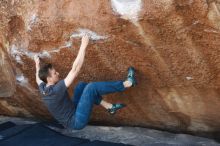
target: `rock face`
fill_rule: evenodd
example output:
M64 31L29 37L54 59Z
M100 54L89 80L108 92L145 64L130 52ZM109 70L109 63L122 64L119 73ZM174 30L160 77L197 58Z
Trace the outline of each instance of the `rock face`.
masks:
M88 81L116 80L123 79L126 75L127 66L134 66L137 70L138 86L121 93L105 96L106 100L112 102L123 102L129 106L113 117L109 116L101 107L95 107L92 117L92 121L102 124L143 126L175 131L199 133L199 132L212 133L220 131L220 74L220 0L214 0L108 0L65 0L61 1L55 0L37 0L29 1L1 0L0 5L0 15L1 21L0 26L0 64L1 68L0 75L0 111L2 115L32 117L44 119L50 119L51 117L42 103L35 81L35 72L33 56L38 53L45 62L52 62L63 78L67 75L73 61L77 54L80 43L80 37L85 33L90 33L91 41L87 51L85 62L81 72L74 85L79 81Z

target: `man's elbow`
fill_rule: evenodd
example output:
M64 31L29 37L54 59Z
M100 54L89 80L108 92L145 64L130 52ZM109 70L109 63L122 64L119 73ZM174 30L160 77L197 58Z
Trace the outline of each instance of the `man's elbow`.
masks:
M38 79L36 78L35 82L36 80L36 83L38 83Z

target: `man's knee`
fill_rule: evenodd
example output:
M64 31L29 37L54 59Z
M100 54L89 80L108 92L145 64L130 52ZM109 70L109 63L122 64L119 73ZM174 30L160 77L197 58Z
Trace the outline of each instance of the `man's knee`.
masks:
M85 88L84 93L87 94L88 94L92 97L98 96L97 88L95 83L89 83Z
M88 83L84 82L80 82L76 85L75 89L80 89L86 86Z
M96 84L92 82L90 83L86 86L87 91L88 90L96 90Z

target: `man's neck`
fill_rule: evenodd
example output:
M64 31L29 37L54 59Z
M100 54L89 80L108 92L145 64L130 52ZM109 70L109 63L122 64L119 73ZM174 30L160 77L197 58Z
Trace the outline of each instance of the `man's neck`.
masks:
M56 83L47 83L46 86L47 87L55 84Z

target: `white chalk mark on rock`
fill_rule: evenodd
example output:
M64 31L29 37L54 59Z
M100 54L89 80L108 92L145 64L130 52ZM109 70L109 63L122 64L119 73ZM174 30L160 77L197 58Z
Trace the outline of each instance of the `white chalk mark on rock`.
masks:
M29 82L27 76L26 78L20 70L19 73L16 73L16 80L17 84L27 89L28 90L29 90L28 94L33 95L37 95L38 93L38 91L33 87L32 86ZM17 70L19 70L18 68Z
M186 77L187 80L193 80L193 77L187 76L189 77Z
M29 51L26 51L24 52L26 56L30 58L30 59L34 59L34 56L37 55L41 58L50 58L51 57L49 53L49 52L44 50L44 51L38 53Z
M38 53L36 52L29 51L25 49L18 48L16 45L12 45L10 51L11 56L17 61L15 62L17 62L21 64L23 64L23 62L21 58L23 56L25 56L31 59L34 59L34 56L37 55L42 58L49 58L51 57L49 53L49 52L44 50L44 51Z
M9 51L8 51L11 55L16 61L17 63L21 64L25 63L22 60L22 56L25 56L33 60L35 55L37 55L41 58L49 58L51 57L51 53L56 53L60 52L61 49L69 48L72 47L72 41L66 41L64 45L57 48L55 48L51 50L46 51L44 50L40 52L33 52L28 50L24 48L20 48L18 47L14 44L10 47ZM80 28L69 37L72 38L80 38L84 36L86 33L91 39L92 40L101 40L109 38L107 36L103 36L99 35L96 33L88 29L82 29ZM35 13L31 18L29 24L33 24L36 21L37 17Z
M59 49L68 48L72 46L72 42L70 40L69 42L65 42L65 45L64 45L60 47L59 48Z
M103 36L99 35L96 33L88 29L83 29L81 28L79 29L70 36L70 38L80 38L84 36L86 33L90 38L92 40L96 40L94 41L106 39L109 37L107 36Z
M31 28L33 24L37 21L37 16L35 12L28 21L27 28L30 32L31 30Z
M16 75L16 80L18 83L19 84L23 85L23 86L27 84L28 83L28 79L26 77L25 78L23 74L18 74L20 75Z
M121 15L123 19L134 21L138 21L138 15L141 10L142 6L142 4L141 0L111 0L113 10L117 13Z
M61 51L61 49L69 48L72 47L72 41L65 42L65 45L62 46L57 48L53 48L53 49L48 51L48 53L57 53Z
M204 31L209 33L220 34L220 31L216 29L204 29Z
M23 52L14 45L12 45L10 52L11 55L16 61L17 62L21 64L23 64L23 61L21 60L21 56L23 56Z

